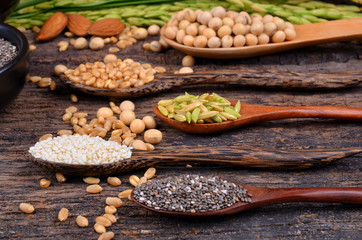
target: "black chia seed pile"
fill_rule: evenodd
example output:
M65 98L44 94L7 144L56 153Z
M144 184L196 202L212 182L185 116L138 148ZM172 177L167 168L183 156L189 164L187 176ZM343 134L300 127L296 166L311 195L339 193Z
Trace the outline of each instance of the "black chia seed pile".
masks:
M157 210L162 210L182 212L207 212L214 211L229 207L239 201L250 203L252 202L252 194L248 193L247 189L221 179L218 177L213 177L194 175L183 175L185 176L174 177L170 177L145 183L136 187L133 194L134 199L141 203Z
M4 66L14 58L17 54L17 49L14 45L7 41L1 38L0 39L0 68L2 68Z

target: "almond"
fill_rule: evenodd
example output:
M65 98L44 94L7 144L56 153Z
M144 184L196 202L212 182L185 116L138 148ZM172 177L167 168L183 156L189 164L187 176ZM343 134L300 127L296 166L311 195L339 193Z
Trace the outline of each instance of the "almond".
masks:
M58 36L65 28L67 26L68 20L67 16L64 13L60 12L56 12L47 19L36 38L37 41L47 41L52 39Z
M107 19L102 19L97 21L91 25L91 26L88 30L88 34L103 37L108 37L116 35L120 33L124 30L124 25L119 19L111 18L105 18Z
M69 31L78 36L87 36L88 34L88 30L92 24L90 20L83 16L78 14L67 14L68 18L68 22L67 27Z

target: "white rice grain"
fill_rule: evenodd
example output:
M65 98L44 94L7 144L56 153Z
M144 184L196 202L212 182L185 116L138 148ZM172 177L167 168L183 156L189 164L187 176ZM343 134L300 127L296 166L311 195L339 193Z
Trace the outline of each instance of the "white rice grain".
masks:
M29 151L34 157L53 162L71 164L94 165L104 164L116 162L125 159L130 158L132 154L131 148L113 141L106 141L99 137L90 137L87 135L63 135L37 142L34 146L30 147Z

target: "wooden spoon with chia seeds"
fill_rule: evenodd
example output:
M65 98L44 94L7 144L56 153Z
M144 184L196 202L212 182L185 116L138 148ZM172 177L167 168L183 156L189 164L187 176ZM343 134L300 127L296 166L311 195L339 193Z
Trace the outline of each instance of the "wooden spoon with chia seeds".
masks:
M175 217L194 218L213 217L217 217L229 215L241 212L248 210L281 203L300 202L340 203L347 204L362 204L362 188L348 187L318 187L296 188L264 188L239 184L234 182L237 186L241 186L248 191L247 192L245 199L239 201L228 207L219 210L202 212L187 212L163 210L148 206L142 203L135 198L134 191L132 192L131 197L134 202L140 206L152 211L165 215Z
M153 108L153 111L157 116L161 120L172 127L185 132L196 134L208 134L226 131L242 126L257 123L280 119L295 118L316 118L335 119L353 121L362 121L362 107L330 106L311 106L289 107L270 106L241 103L240 117L235 120L230 120L218 123L196 124L184 122L180 122L162 115L157 106ZM237 101L229 100L234 107Z

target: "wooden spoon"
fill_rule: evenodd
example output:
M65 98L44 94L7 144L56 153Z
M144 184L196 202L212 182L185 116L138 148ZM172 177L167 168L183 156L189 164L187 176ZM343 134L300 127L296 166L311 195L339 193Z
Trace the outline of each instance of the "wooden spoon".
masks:
M263 188L239 184L234 182L235 184L240 185L247 189L252 195L252 203L238 202L231 206L220 210L209 212L198 212L194 213L159 210L149 207L137 201L133 196L133 191L131 197L134 202L140 206L152 211L165 215L175 217L195 218L212 217L217 217L229 215L252 209L254 209L266 206L283 203L298 202L314 202L333 203L356 204L362 204L362 188L346 187L321 187L299 188Z
M108 175L116 173L124 173L154 166L185 163L184 164L202 163L207 164L242 167L247 168L282 170L306 169L316 167L324 166L340 159L357 154L362 152L362 148L351 148L327 150L306 150L293 152L287 151L273 151L253 149L244 149L240 147L231 146L227 147L205 147L181 149L145 151L133 150L131 158L109 164L95 165L84 165L57 163L35 158L29 153L25 155L26 159L48 170L71 175L87 176Z
M157 106L153 108L153 112L157 115L157 117L170 126L182 131L195 134L208 134L226 131L232 129L242 126L255 123L279 119L296 118L321 118L334 119L358 121L362 121L362 107L328 106L312 106L290 107L269 106L241 103L240 117L235 120L230 120L219 123L203 124L189 124L185 122L180 122L162 115ZM237 101L229 100L233 106Z
M164 34L165 25L161 30L161 35L170 46L189 55L206 58L211 58L226 59L251 57L263 55L280 52L303 47L333 42L349 41L362 39L362 18L353 18L355 19L339 20L302 25L295 25L295 29L297 34L296 39L279 43L272 43L261 45L226 48L200 48L185 46L167 38Z
M248 69L240 69L236 70L223 70L222 72L213 70L206 72L200 72L189 74L174 74L170 73L156 74L154 81L141 87L135 87L124 89L117 89L113 90L107 89L102 89L73 82L67 79L63 76L60 77L61 82L73 89L89 94L93 95L124 98L133 98L152 94L184 86L203 84L213 84L252 87L259 87L266 88L315 90L342 89L355 86L362 82L362 76L361 72L349 72L328 74L287 72L274 70Z

